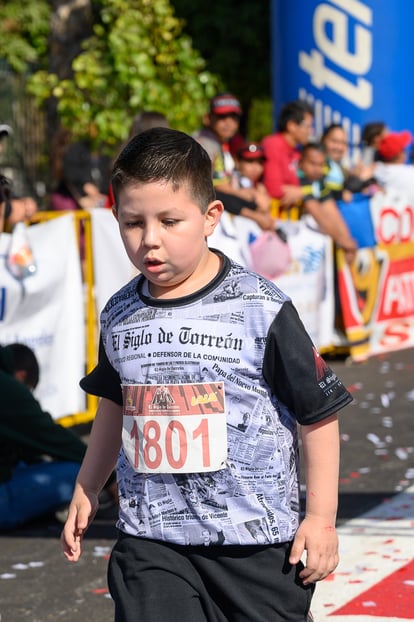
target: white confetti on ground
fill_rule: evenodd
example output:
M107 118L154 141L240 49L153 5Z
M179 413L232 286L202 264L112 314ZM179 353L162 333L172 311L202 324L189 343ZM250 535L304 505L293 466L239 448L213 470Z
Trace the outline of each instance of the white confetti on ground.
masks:
M13 564L12 567L15 570L25 570L29 568L29 566L28 564L18 563L17 564Z

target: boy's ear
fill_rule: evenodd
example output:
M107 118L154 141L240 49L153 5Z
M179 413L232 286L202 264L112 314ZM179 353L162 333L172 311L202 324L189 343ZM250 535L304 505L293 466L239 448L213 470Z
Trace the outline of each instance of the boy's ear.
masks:
M24 384L26 383L27 373L26 371L22 369L23 370L15 370L13 376L14 374L14 378L18 380Z
M213 200L208 206L207 210L205 214L205 237L212 235L219 221L224 210L224 207L222 202L218 200Z

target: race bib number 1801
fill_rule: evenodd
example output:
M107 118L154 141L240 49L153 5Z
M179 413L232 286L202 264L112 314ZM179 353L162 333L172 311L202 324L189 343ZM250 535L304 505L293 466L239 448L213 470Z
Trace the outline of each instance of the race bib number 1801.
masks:
M224 468L227 455L227 438L226 417L224 403L224 386L222 382L172 385L123 385L123 429L122 436L124 451L130 463L136 471L146 473L188 473L214 471Z

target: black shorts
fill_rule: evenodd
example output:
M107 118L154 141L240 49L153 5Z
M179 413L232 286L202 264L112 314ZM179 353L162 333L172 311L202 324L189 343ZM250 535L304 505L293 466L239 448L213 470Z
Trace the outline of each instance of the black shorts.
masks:
M290 544L263 546L182 546L138 538L121 533L112 551L108 571L109 589L115 604L115 622L306 622L310 620L309 611L314 585L303 586L298 574L303 566L292 567L288 561Z

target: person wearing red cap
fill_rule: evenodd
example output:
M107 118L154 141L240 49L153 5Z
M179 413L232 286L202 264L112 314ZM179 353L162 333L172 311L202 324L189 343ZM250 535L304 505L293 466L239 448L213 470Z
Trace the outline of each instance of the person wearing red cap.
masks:
M233 94L227 92L218 94L210 100L209 112L204 119L204 127L192 136L202 145L209 155L212 162L213 181L217 197L223 202L225 210L233 214L245 216L257 220L256 216L252 212L263 211L263 198L254 187L247 188L238 186L234 181L235 162L230 149L230 141L238 132L242 110L240 102ZM260 218L262 228L273 229L273 220L269 214L262 214Z
M209 112L204 118L204 125L202 129L194 133L193 137L204 147L213 163L213 178L216 187L230 180L234 167L234 161L231 155L229 144L231 139L235 136L238 131L242 112L241 104L235 96L229 93L220 93L210 100Z
M265 191L262 181L265 158L264 148L258 142L248 142L241 145L237 151L236 164L236 174L238 181L238 185L241 187L257 187L262 186Z
M270 229L274 228L273 220L269 220L271 205L271 198L262 182L263 173L265 158L263 147L257 142L246 142L238 149L235 161L236 167L233 176L233 185L236 184L239 189L253 189L255 192L255 201L257 206L255 210L244 209L241 215L244 215L255 221L262 229Z
M407 163L407 148L412 144L413 140L412 136L408 130L398 132L390 132L382 138L378 146L378 156L380 160L373 165L373 175L379 185L385 189L394 188L414 198L414 165Z

